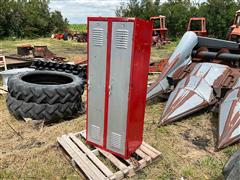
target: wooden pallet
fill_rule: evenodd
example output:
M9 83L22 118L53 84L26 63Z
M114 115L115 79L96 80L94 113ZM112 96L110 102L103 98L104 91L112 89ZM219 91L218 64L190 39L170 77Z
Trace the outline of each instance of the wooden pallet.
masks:
M2 86L0 86L0 94L3 95L8 93L8 92L7 88L6 88Z
M77 165L87 178L96 180L101 179L122 179L126 177L131 177L135 175L137 171L138 171L149 165L160 157L161 153L157 150L149 145L147 143L143 142L139 149L137 149L131 158L127 160L120 159L110 153L98 148L90 148L86 145L85 141L86 135L86 131L82 131L74 134L72 133L57 138L58 143L59 143L69 156L73 162ZM104 159L111 163L115 170L116 169L116 173L109 169L109 163L103 163L99 158L100 154Z

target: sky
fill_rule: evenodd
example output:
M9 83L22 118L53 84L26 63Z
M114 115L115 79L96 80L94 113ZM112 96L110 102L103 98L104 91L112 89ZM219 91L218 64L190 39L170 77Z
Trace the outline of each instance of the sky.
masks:
M71 24L73 24L86 23L88 15L89 16L115 16L115 10L119 7L121 3L126 3L130 1L128 0L50 0L50 7L51 11L57 10L61 12L64 17L68 19ZM203 2L207 0L194 0L192 1L199 2ZM166 0L161 0L162 3Z
M125 3L129 1L127 0L51 0L49 5L51 10L52 11L56 10L61 11L62 15L66 18L68 19L71 24L84 23L86 23L88 15L89 16L115 16L115 11L117 7L119 7L121 2Z

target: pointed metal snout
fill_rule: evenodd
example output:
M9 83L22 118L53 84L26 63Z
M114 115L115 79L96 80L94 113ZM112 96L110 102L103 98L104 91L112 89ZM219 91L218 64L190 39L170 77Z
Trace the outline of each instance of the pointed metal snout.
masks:
M165 125L169 123L182 118L197 111L206 107L209 105L207 101L196 93L196 92L186 89L179 89L172 101L172 102L169 103L170 105L166 107L164 112L162 116L160 124L163 125Z
M167 79L165 78L164 78L156 82L155 83L155 84L148 88L147 99L148 100L149 100L157 96L157 95L161 95L162 94L169 88L169 84Z
M166 64L163 72L159 76L155 83L152 84L148 89L147 96L147 100L149 100L155 97L164 93L170 86L169 81L168 83L167 77L171 77L175 71L184 66L191 64L191 55L193 48L197 45L198 41L198 38L196 34L190 31L185 33L175 50L168 60L167 64Z
M179 83L175 90L171 93L168 101L164 110L161 120L160 125L164 125L182 118L208 106L214 101L213 90L212 88L203 78L195 76L190 76L179 82Z
M226 97L223 102L220 106L219 123L219 133L217 149L221 149L235 142L240 140L240 88L238 88L231 90L226 96Z

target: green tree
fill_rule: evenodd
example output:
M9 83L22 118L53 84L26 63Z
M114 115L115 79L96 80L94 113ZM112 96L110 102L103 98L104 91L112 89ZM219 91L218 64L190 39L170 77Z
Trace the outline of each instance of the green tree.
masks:
M174 36L180 36L186 31L188 23L190 17L206 17L207 21L207 28L209 36L220 38L225 38L228 29L234 17L235 13L240 7L240 0L208 0L205 2L201 2L197 0L170 0L164 1L161 5L159 0L131 0L126 4L122 4L116 11L116 15L126 17L137 17L141 18L148 19L152 16L162 15L166 16L166 21L169 35Z
M140 7L140 4L138 0L130 0L129 3L125 4L126 3L122 3L118 9L117 7L116 14L117 16L126 17L141 17L142 15L142 7Z
M186 31L189 19L191 16L191 12L193 12L194 8L191 3L190 0L168 0L168 1L162 4L161 7L161 11L160 9L161 14L166 16L166 21L169 35L173 36L177 36L181 35Z
M240 7L238 2L234 0L223 0L225 1L219 0L208 0L207 2L203 3L199 6L199 10L198 14L207 18L207 27L209 35L219 38L224 38L226 37L227 31L230 26L236 12Z
M61 32L63 32L66 28L67 30L68 24L68 20L63 18L61 12L59 11L55 11L51 13L51 19L50 17L51 27L52 25L51 30L52 28L54 33Z
M8 36L25 37L30 37L47 36L54 31L63 31L67 27L68 23L67 19L64 19L59 11L50 12L49 5L49 0L0 0L0 38Z

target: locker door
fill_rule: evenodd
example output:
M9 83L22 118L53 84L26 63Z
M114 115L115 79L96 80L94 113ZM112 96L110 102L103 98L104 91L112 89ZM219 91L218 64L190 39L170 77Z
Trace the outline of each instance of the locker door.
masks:
M128 103L129 86L130 78L131 59L133 31L134 26L133 22L113 22L112 27L112 42L111 49L110 72L110 83L109 90L110 88L108 115L107 143L107 149L111 150L120 154L124 154L125 150L126 134Z
M105 93L105 86L106 68L107 34L107 26L108 28L107 22L101 21L89 21L89 57L88 78L88 82L89 86L88 91L88 130L88 140L99 145L103 145L103 139L104 119L104 115Z

